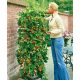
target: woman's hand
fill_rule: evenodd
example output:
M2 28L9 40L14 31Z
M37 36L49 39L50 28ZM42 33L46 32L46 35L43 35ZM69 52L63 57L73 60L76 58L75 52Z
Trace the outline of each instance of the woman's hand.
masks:
M47 32L48 35L52 34L53 35L57 35L51 32Z
M52 32L47 32L48 35L52 34L50 33Z

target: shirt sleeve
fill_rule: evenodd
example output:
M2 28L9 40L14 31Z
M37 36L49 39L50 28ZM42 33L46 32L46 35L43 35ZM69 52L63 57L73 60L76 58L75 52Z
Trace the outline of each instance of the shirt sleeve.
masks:
M58 28L52 30L51 33L57 34L62 33L64 33L65 30L63 22L61 18L59 17L55 19L56 24Z

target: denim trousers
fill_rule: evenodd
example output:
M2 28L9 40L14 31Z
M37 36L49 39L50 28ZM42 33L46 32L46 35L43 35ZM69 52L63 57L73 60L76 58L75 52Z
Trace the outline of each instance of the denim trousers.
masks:
M63 37L58 37L60 38L51 38L51 45L52 55L54 66L54 80L70 80L69 77L69 75L66 67L63 59L63 49L64 41Z

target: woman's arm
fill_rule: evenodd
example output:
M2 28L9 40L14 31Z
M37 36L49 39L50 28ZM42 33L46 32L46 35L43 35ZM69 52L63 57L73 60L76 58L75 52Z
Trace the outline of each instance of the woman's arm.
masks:
M51 16L47 17L45 17L45 20L50 20L51 18Z

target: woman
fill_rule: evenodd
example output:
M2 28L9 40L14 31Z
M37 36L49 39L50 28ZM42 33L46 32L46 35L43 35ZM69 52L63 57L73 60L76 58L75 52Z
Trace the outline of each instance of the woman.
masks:
M51 42L51 46L52 54L54 65L54 80L69 80L69 76L64 62L63 59L62 48L63 50L64 41L63 36L64 28L62 20L58 14L58 5L56 3L52 2L49 4L49 6L48 13L52 15L51 16L46 18L48 21L49 19L49 32L46 34L50 34Z

